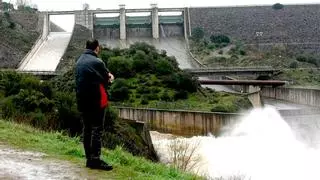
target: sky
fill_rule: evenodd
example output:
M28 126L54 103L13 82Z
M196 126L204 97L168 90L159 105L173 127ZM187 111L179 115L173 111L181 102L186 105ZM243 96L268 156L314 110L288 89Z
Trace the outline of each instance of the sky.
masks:
M84 3L88 3L90 5L90 9L95 9L99 8L104 9L118 9L120 4L125 4L127 9L136 8L149 8L150 4L154 3L158 4L158 7L191 7L214 6L232 6L255 5L268 5L277 3L286 4L302 4L306 3L310 4L319 3L320 5L320 0L258 0L260 1L254 0L26 0L31 2L33 4L37 4L40 11L53 10L77 10L82 9ZM8 2L15 3L15 0L2 0Z

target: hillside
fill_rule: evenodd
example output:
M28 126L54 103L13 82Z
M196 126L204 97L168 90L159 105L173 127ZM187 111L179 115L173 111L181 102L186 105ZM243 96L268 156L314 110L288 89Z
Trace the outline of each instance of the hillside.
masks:
M282 45L274 45L270 48L266 49L258 48L255 46L250 46L246 45L241 41L236 41L229 37L224 35L219 35L208 39L203 37L199 39L194 39L190 41L191 51L199 61L208 67L244 67L265 66L269 66L274 68L283 70L283 73L273 77L273 79L289 81L290 86L309 86L316 87L320 86L320 70L315 69L320 67L320 56L316 54L312 54L293 50ZM242 78L247 79L247 77L234 77L237 78ZM309 69L313 67L313 71Z
M9 13L8 12L0 14L0 40L1 38L0 45L0 68L16 68L19 63L32 47L34 43L40 35L42 22L38 18L38 13L26 12L14 11Z

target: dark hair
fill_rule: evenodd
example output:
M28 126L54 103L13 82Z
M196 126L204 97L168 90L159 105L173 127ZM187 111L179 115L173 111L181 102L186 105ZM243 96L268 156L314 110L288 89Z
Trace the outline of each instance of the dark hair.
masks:
M94 51L99 45L99 44L98 40L94 39L96 40L88 40L86 43L86 49L89 49Z

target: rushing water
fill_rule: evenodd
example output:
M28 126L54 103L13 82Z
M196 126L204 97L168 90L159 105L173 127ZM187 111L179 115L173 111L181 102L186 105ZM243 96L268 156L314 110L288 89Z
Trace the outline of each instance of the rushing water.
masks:
M219 137L215 137L211 136L203 137L181 138L179 143L184 142L189 145L188 150L192 150L192 147L196 147L193 156L194 162L189 164L195 166L189 171L205 176L209 179L214 179L222 177L226 179L237 176L241 179L262 180L320 180L320 174L318 167L320 160L320 152L316 143L312 148L299 138L302 127L296 126L293 128L285 121L275 109L268 107L266 108L253 110L228 132ZM162 162L167 163L172 163L172 144L176 144L178 140L154 140L154 146Z

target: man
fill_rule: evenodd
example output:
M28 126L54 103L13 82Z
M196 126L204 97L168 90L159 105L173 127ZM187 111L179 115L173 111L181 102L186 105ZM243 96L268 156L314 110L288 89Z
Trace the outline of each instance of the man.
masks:
M105 109L108 104L106 89L108 85L114 78L112 74L108 70L102 60L101 61L98 57L100 50L99 42L96 40L89 40L86 44L86 49L84 53L78 58L76 65L76 93L78 108L78 110L82 113L84 129L84 147L87 161L86 163L86 167L94 169L111 170L114 168L110 165L100 159L101 149L101 139L105 115Z

